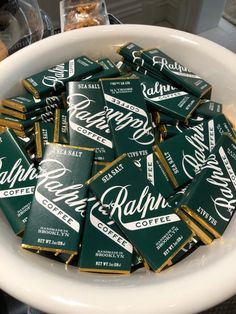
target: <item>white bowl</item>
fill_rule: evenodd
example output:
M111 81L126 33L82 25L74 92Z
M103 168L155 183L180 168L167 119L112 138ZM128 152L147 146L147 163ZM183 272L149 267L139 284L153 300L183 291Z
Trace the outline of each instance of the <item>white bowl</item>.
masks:
M221 302L236 293L236 215L230 224L221 240L215 240L211 246L202 246L183 261L159 274L146 271L142 269L128 276L118 275L79 273L75 267L70 266L66 270L64 265L20 249L20 239L15 236L4 219L0 218L0 288L17 298L43 311L52 313L109 314L168 313L195 313ZM152 47L159 47L170 55L191 68L195 73L199 74L213 85L213 100L224 103L225 113L236 123L236 58L234 54L220 46L200 37L171 29L140 25L118 25L116 26L103 26L77 30L57 35L34 44L18 52L0 63L0 98L16 95L24 90L20 87L19 81L29 75L70 58L85 54L93 58L108 56L115 60L119 58L115 51L114 46L128 41L133 41L145 48Z

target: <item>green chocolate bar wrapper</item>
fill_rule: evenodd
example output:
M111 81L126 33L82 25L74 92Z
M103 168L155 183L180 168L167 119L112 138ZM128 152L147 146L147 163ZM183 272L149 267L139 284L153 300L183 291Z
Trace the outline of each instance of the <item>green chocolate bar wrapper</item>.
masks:
M190 71L187 67L182 65L168 56L168 55L164 54L161 50L154 48L155 49L146 50L141 53L140 56L142 58L148 63L155 69L159 72L159 71L180 87L198 98L209 98L211 94L211 85L197 75Z
M236 178L235 174L236 164L236 140L226 135L222 135L201 169L201 171L190 185L185 195L181 200L178 207L185 211L207 230L215 237L218 238L222 236L234 213L235 213L236 203ZM205 197L198 197L202 195Z
M80 255L79 269L82 271L103 272L110 273L120 273L122 274L129 273L131 269L131 264L133 248L122 232L116 224L110 217L107 211L102 206L95 196L90 192L88 200L88 205L86 211L86 217L83 237L81 254ZM95 161L92 173L94 176L96 173L104 168L104 164L100 164Z
M87 188L84 184L90 175L94 151L88 148L82 148L58 144L48 144L43 159L40 164L40 172L36 187L33 201L26 230L25 231L22 243L23 248L34 250L40 250L59 253L66 253L72 255L77 254L82 233L87 202Z
M157 187L153 187L151 183L145 179L140 170L134 164L128 156L124 154L102 170L87 182L95 195L98 197L101 203L110 214L117 224L137 250L145 259L151 268L155 271L161 271L173 257L189 240L192 236L191 231L181 219L175 214L173 209L168 204L165 199L159 192Z
M49 96L56 93L57 94L65 90L65 84L69 81L74 80L78 80L91 74L98 72L102 67L102 66L88 58L89 57L81 56L75 59L72 59L64 63L56 65L49 69L33 75L27 78L22 81L24 87L36 98L41 98L45 96Z
M85 146L95 148L95 160L108 162L114 160L114 154L111 133L106 119L104 107L104 101L99 83L93 82L79 81L81 82L68 82L68 94L67 98L69 121L69 132L70 144L73 145Z
M199 104L199 99L185 92L178 89L166 81L160 78L155 79L147 75L142 74L137 72L133 72L139 77L141 84L142 92L145 100L150 111L151 110L160 111L166 114L171 116L176 119L186 123L193 113L197 108Z
M20 234L24 231L33 197L34 190L37 176L37 172L34 166L28 157L22 145L15 135L11 130L7 129L5 132L0 134L0 186L0 207L12 228L16 234Z
M231 136L235 136L230 124L224 115L219 115L214 118L197 125L181 134L174 137L170 138L154 147L154 150L167 173L175 188L182 186L192 180L203 164L214 147L217 141L223 133L228 132Z
M106 116L112 135L116 157L126 152L130 158L137 159L143 156L145 156L152 152L152 146L154 143L154 136L150 116L147 110L145 102L143 98L139 80L137 79L119 79L107 79L101 80L101 83L104 97L106 104Z
M57 109L55 110L54 129L53 141L54 143L69 144L69 122L67 110L63 109Z
M123 62L127 67L125 71L135 70L136 71L142 73L146 75L147 73L152 76L156 78L164 77L162 73L154 70L152 65L150 65L150 63L145 61L141 56L141 52L143 51L143 48L134 43L131 42L124 45L120 48L119 47L118 53L124 58Z

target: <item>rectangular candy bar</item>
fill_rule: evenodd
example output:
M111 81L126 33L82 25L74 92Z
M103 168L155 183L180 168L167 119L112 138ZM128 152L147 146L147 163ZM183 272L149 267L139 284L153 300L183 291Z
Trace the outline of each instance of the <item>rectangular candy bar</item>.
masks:
M22 243L22 247L28 249L45 251L58 253L66 253L72 256L77 254L79 245L81 238L87 202L87 186L84 185L85 181L90 177L91 169L94 153L93 149L76 147L58 144L48 144L43 159L40 164L40 172L37 183L27 226L24 235Z
M53 142L54 131L54 127L53 123L41 122L36 122L34 126L35 130L35 134L36 154L36 158L38 161L42 159L46 146L48 142Z
M0 207L12 228L16 234L21 234L24 230L33 197L34 190L37 176L37 172L34 166L28 157L20 142L11 130L7 129L6 131L0 134Z
M6 127L15 129L20 131L24 131L33 127L35 122L38 121L51 122L54 120L53 117L53 112L46 112L39 115L36 115L26 120L24 120L6 115L4 114L0 114L0 126L4 126Z
M21 112L7 108L3 107L0 107L0 114L2 114L6 115L20 119L25 120L32 118L32 117L40 115L46 111L46 109L44 108L38 108L34 110L26 112Z
M181 209L201 225L216 238L222 236L234 213L236 208L236 177L235 173L236 165L236 142L235 138L226 135L222 135L201 169L200 173L189 186L188 191L182 199L178 206Z
M152 146L154 143L154 136L150 116L147 110L145 102L143 98L139 80L135 78L136 79L107 79L101 80L101 83L104 97L106 104L106 116L112 135L116 156L126 153L132 158L138 159L140 157L147 155L152 152Z
M104 101L99 83L93 82L79 81L81 82L68 82L68 94L67 98L69 121L69 132L70 144L95 148L95 159L98 161L103 161L108 162L114 159L113 145L110 130L106 119L104 105Z
M134 164L128 156L124 154L111 163L88 181L89 186L93 192L99 199L102 204L140 254L154 271L161 271L176 254L189 240L193 235L185 223L175 214L173 209L168 204L166 200L159 192L158 187L154 187L149 181L145 179L141 172Z
M68 81L75 80L79 80L87 76L97 72L103 67L85 56L82 56L75 59L72 59L64 63L56 65L55 66L41 72L33 75L27 78L22 81L24 87L36 98L41 98L45 96L49 96L55 94L57 94L65 90L65 85Z
M49 108L54 109L58 108L62 106L62 100L61 96L57 96L45 97L41 99L37 99L32 96L31 94L27 93L21 96L16 96L11 98L5 99L1 101L2 106L12 109L17 111L26 113L27 112L31 112L36 109L41 108Z
M133 70L137 71L146 75L148 70L148 74L154 76L155 78L159 78L163 77L164 79L164 75L159 71L158 72L153 68L148 59L148 62L142 58L141 54L143 50L144 49L134 43L131 42L124 45L118 49L118 53L124 58L124 63Z
M160 111L174 118L186 123L193 113L197 108L200 100L192 95L178 89L166 81L160 78L154 78L137 72L133 72L139 77L143 95L145 99L148 109L153 111Z
M175 83L180 88L185 90L198 98L210 98L212 88L210 84L197 75L190 71L187 67L182 65L175 60L171 58L160 50L155 48L154 49L144 50L139 56L144 59L150 65L159 72L163 73L170 81Z
M97 81L102 78L109 78L116 77L120 76L120 72L116 65L108 58L102 58L104 59L99 59L97 62L102 66L102 70L90 76L83 79L83 80L92 81L94 82Z
M110 217L107 211L102 206L95 196L94 196L91 191L88 200L88 205L86 211L86 217L81 251L79 265L79 270L84 271L102 272L111 273L120 273L125 274L130 272L133 248L122 232L116 224ZM95 175L99 171L104 168L104 163L95 162L93 168L92 175Z
M54 143L69 144L69 126L68 115L67 110L63 109L57 109L55 110L54 125L54 130L53 141Z
M174 187L182 186L190 181L194 177L206 160L211 151L222 134L226 132L233 136L234 132L231 126L224 115L219 115L214 118L197 125L181 134L168 139L161 143L156 145L154 149L161 163L164 167Z

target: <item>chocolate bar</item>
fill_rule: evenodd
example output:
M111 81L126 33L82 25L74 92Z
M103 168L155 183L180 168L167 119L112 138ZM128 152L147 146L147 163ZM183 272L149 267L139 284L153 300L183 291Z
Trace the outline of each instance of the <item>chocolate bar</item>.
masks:
M173 209L168 204L166 200L159 192L158 187L154 187L149 181L145 179L141 172L134 164L128 156L124 154L111 163L88 181L87 183L95 195L97 196L101 203L137 250L140 255L144 258L152 269L158 272L162 270L177 253L192 237L192 233L185 223L175 214Z
M71 258L78 253L78 250L81 239L87 201L87 188L84 184L90 175L94 153L93 149L75 147L66 145L54 144L49 143L45 152L44 157L40 164L40 171L30 212L29 218L22 242L22 247L28 249L37 251L39 250L57 253L63 253L69 254Z
M79 81L81 82L68 82L68 94L67 98L69 121L69 132L70 144L95 148L95 159L98 161L103 161L108 162L114 159L113 145L110 130L106 119L104 107L104 101L99 83L94 82Z
M189 70L186 66L182 65L158 49L154 48L154 49L145 50L140 53L140 57L150 65L154 69L158 72L163 73L170 81L175 83L181 89L185 90L198 98L210 98L211 94L211 90L212 88L210 84L200 77Z
M185 212L195 221L196 221L212 234L216 238L221 237L230 221L231 220L236 208L236 178L235 174L236 164L236 139L227 135L222 135L204 164L202 165L200 174L195 178L189 187L187 192L177 207Z
M82 245L82 249L80 254L79 269L81 271L86 271L110 273L118 273L125 274L130 273L133 248L132 246L116 224L110 217L108 212L103 207L94 195L90 192L88 200L88 205L86 211L86 217ZM99 171L104 168L104 163L95 162L93 168L92 174L94 175Z

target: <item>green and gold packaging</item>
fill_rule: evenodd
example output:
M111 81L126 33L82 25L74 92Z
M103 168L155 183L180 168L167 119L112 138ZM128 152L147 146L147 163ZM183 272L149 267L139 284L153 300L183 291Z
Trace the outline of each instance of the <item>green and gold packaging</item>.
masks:
M68 114L66 109L56 109L55 112L54 125L53 142L56 143L64 144L68 144L70 143L69 138L69 123Z
M79 263L79 271L86 271L110 273L118 273L125 274L130 273L133 248L123 233L116 224L110 217L108 212L103 207L94 195L90 192L88 200L88 205L86 211L86 217L83 237ZM92 174L94 175L99 171L104 168L104 163L95 162L93 168Z
M140 54L140 57L157 71L163 73L170 81L175 83L180 89L185 90L189 93L199 98L204 98L209 99L211 95L211 90L212 88L210 84L200 77L192 72L185 66L182 65L164 53L160 50L156 48L153 49L145 50Z
M192 95L178 89L172 85L168 82L160 78L155 78L136 72L133 73L139 77L143 95L145 99L148 108L152 111L160 111L176 119L186 123L193 113L197 108L200 100Z
M106 105L105 109L106 111L106 116L112 135L115 153L118 156L124 153L128 154L130 158L137 159L147 155L152 152L152 146L154 143L154 137L150 115L147 111L146 105L143 98L139 80L137 78L131 79L119 79L108 79L100 80Z
M223 134L201 168L201 171L195 178L188 188L184 196L178 205L178 208L187 213L191 219L197 222L201 225L216 238L218 238L222 236L234 213L236 208L236 177L235 173L236 165L236 139Z
M97 72L102 69L101 65L85 56L81 56L79 57L57 65L41 72L33 75L21 81L26 90L32 94L36 98L41 98L46 96L50 96L54 94L58 94L65 90L65 84L69 81L75 80L79 80L85 77Z
M22 242L22 247L31 250L39 250L53 252L58 254L63 252L72 256L77 254L82 234L85 214L85 210L87 205L87 187L84 183L90 177L92 164L94 153L93 149L76 147L65 145L51 143L47 145L44 157L39 166L40 171L30 212L29 218Z
M170 138L154 146L154 150L165 169L171 181L175 188L182 186L192 180L199 171L221 135L226 132L233 136L234 136L234 132L230 124L224 115L219 115L212 119L199 124L179 135Z
M54 109L59 108L63 106L63 104L61 96L57 96L45 97L41 99L37 99L33 97L30 93L26 93L26 94L19 96L17 96L10 98L2 100L1 103L5 108L9 108L26 114L27 112L31 112L37 109L41 108Z
M106 120L103 97L99 83L93 82L79 81L81 82L69 82L67 90L67 98L69 122L69 132L70 144L73 145L85 146L95 148L95 159L98 161L108 162L114 160L114 154L111 133L108 124Z
M137 250L140 255L144 258L152 269L158 272L162 270L177 253L189 240L193 236L190 230L187 226L174 212L165 199L159 192L158 188L153 186L148 180L146 180L140 170L136 167L131 159L125 153L102 170L88 181L89 186L104 207Z
M167 199L168 203L173 209L174 207L176 212L181 218L189 227L193 232L195 235L194 237L199 239L203 244L208 245L212 243L214 239L214 237L201 225L196 221L193 220L187 213L182 211L179 205L187 192L188 187L189 185L184 187L184 188L180 190L174 195ZM179 257L181 257L183 252L185 252L184 247L182 252L182 250L178 253ZM186 246L187 249L189 244L189 242ZM174 260L176 260L175 257ZM177 259L178 261L178 256Z
M123 45L123 46L118 49L118 53L125 59L123 61L127 71L128 69L137 71L140 73L152 75L153 77L158 78L164 77L164 75L159 71L155 71L155 70L151 64L142 58L141 54L143 50L143 48L136 44L132 42L130 42Z
M36 122L34 126L35 130L35 134L36 154L36 158L39 162L42 159L46 146L48 142L53 142L54 130L54 125L53 123L41 122Z
M22 145L12 130L7 129L6 131L0 134L0 205L1 209L6 217L13 230L16 234L20 234L24 231L32 201L37 176L37 172L33 164L29 159Z

